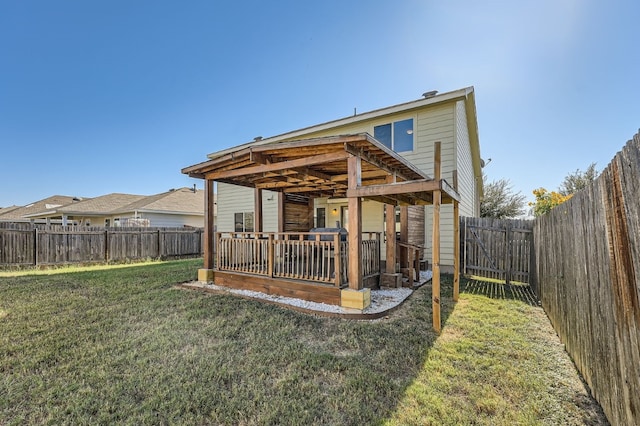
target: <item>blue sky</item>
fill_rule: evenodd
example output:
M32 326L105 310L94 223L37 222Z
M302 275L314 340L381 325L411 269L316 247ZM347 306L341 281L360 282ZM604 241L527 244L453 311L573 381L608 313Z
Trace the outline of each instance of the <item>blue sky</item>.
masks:
M482 158L493 160L485 169L490 180L506 178L529 199L534 188L556 189L568 173L596 162L600 171L640 128L640 58L638 54L640 2L611 0L461 1L236 1L61 1L0 0L0 206L21 205L56 194L91 197L113 192L152 194L203 182L181 175L180 169L206 159L206 154L248 141L351 115L419 98L427 90L447 91L475 86Z

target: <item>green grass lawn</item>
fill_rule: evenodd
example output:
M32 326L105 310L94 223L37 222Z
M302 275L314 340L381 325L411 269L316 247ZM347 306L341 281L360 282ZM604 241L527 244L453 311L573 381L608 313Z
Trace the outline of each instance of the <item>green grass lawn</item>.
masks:
M174 284L194 279L201 260L188 260L109 269L68 270L0 277L0 424L330 424L334 425L391 424L602 424L606 422L597 404L590 398L541 309L502 292L505 297L486 297L474 281L474 292L462 293L460 302L453 306L450 279L443 277L443 331L439 337L431 331L430 285L424 286L388 318L374 321L355 321L311 316L239 297L175 289Z

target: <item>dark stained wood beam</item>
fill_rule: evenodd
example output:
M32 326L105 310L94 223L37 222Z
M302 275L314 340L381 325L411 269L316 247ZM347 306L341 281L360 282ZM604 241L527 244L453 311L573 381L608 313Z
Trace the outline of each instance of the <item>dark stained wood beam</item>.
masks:
M362 247L361 243L362 237L362 209L361 198L357 197L349 197L348 202L348 209L349 213L348 222L348 240L349 244L348 251L348 271L349 289L354 290L360 290L363 288L362 265ZM361 185L361 158L356 155L350 155L347 161L348 167L348 188L355 188Z
M363 160L384 171L390 174L396 174L396 176L404 180L409 180L410 178L403 174L402 171L396 168L389 166L377 158L375 155L365 152L364 149L355 147L345 143L345 151L353 155L357 155Z
M313 170L308 167L300 167L302 168L298 168L292 169L298 172L300 174L306 177L312 177L325 181L332 181L332 176L328 174L314 170Z
M387 184L361 186L355 189L349 189L348 194L353 194L350 196L357 196L364 197L378 195L386 195L403 194L421 192L430 192L441 189L440 182L433 180L415 180L413 181L409 181Z
M242 168L243 169L224 171L217 171L206 173L206 178L215 180L222 179L230 179L236 177L259 174L273 171L293 169L301 167L306 167L311 165L327 163L344 160L348 159L349 153L342 151L329 153L274 163Z
M214 180L205 180L205 204L204 208L205 212L204 235L205 240L204 247L204 269L213 269L214 265L214 243L215 239L214 230Z
M262 194L262 189L255 188L254 191L254 232L263 232L263 217Z

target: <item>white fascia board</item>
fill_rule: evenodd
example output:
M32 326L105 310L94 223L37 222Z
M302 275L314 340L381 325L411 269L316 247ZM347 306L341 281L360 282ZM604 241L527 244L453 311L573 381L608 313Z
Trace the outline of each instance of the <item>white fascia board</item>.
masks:
M160 214L177 215L187 215L200 216L204 216L204 212L186 212L176 211L156 210L138 209L137 212L140 213Z

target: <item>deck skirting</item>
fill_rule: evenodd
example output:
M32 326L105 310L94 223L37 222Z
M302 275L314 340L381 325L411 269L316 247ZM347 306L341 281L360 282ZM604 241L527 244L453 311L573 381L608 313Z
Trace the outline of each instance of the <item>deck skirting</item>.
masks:
M283 296L296 298L309 301L334 305L340 305L341 297L340 288L333 285L316 283L311 282L277 278L216 270L214 273L214 284L231 288L261 292L266 294Z

